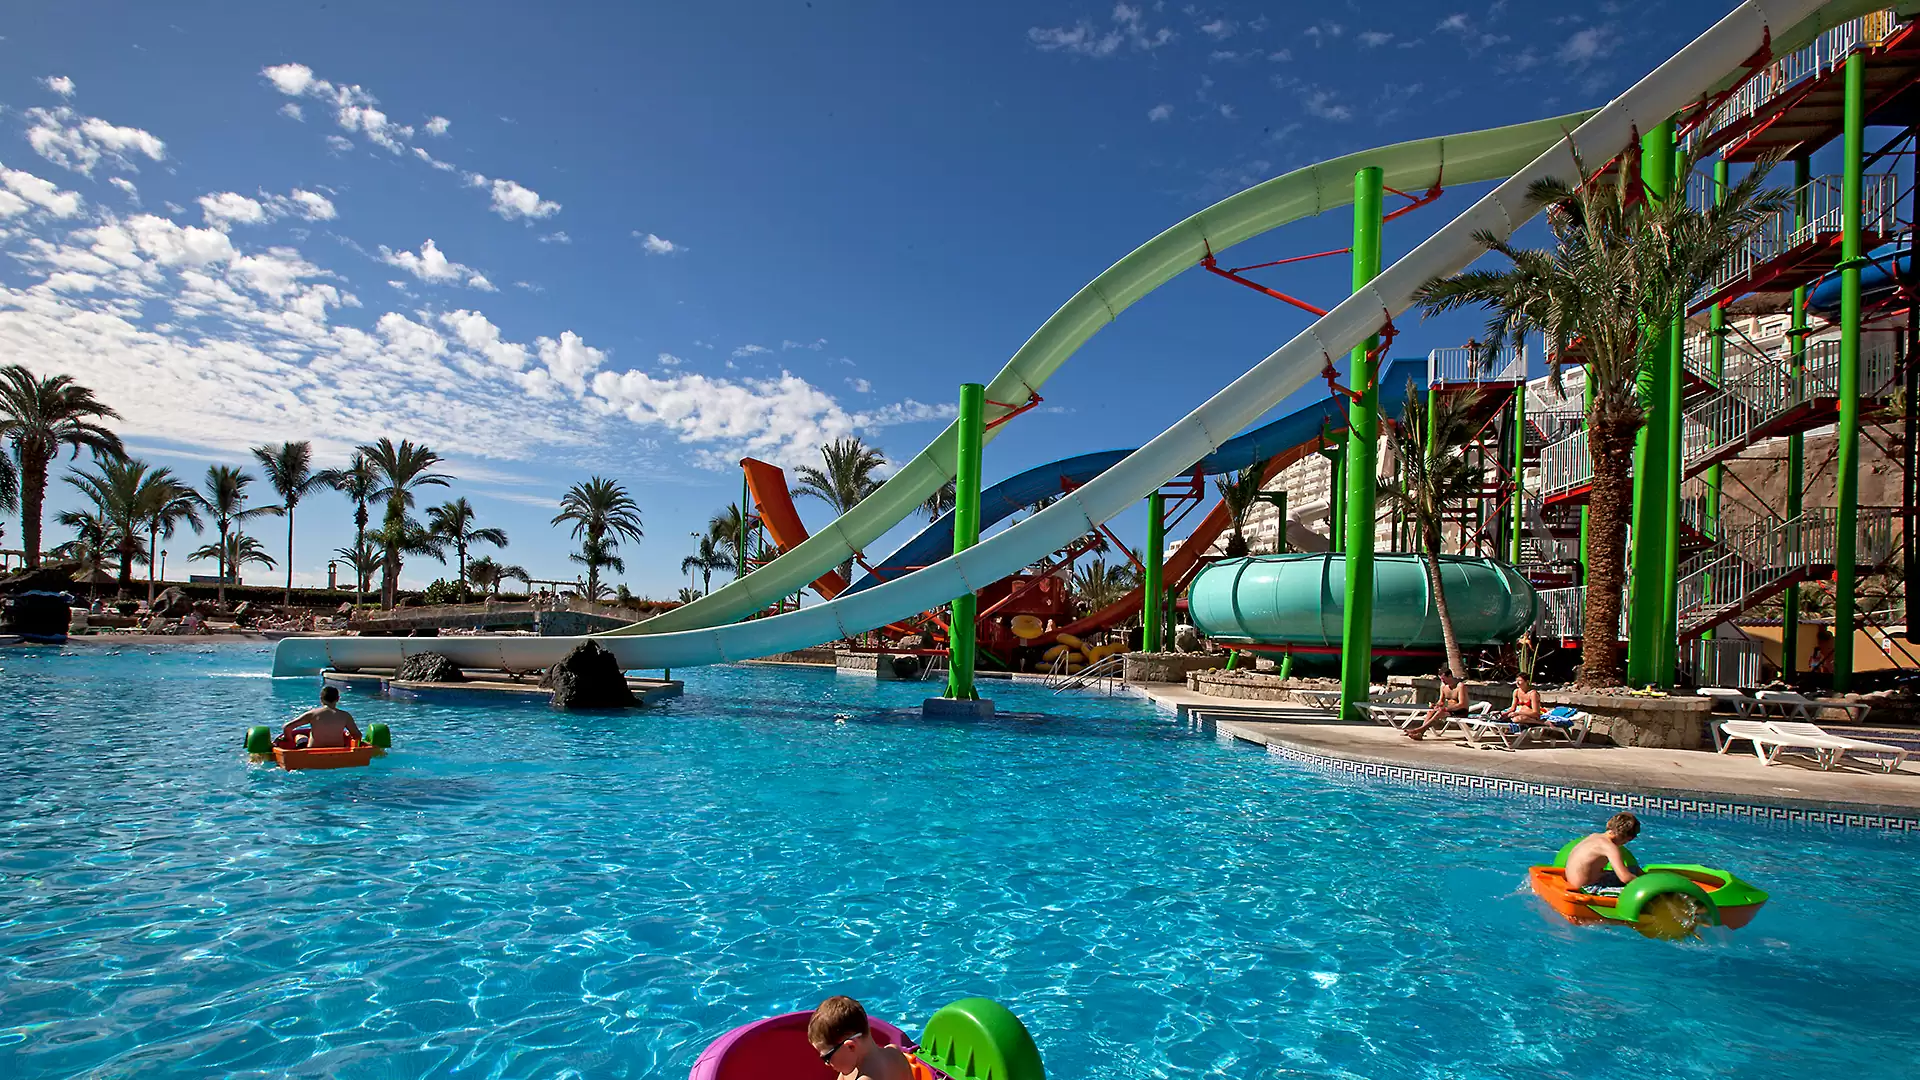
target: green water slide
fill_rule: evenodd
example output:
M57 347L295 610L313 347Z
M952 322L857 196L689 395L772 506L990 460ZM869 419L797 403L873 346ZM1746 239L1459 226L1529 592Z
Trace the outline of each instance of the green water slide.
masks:
M1354 172L1369 166L1383 169L1385 187L1412 192L1506 178L1536 158L1592 114L1586 111L1522 124L1400 143L1334 158L1275 177L1202 210L1146 242L1080 289L1024 343L986 389L988 424L1029 399L1085 343L1131 305L1203 259L1276 228L1352 204ZM701 628L735 621L792 594L869 545L919 508L926 498L955 475L958 428L951 425L868 498L776 560L694 602L608 634L651 634ZM988 428L988 441L1001 429Z
M1196 628L1226 644L1299 646L1309 649L1340 649L1343 635L1346 559L1340 554L1299 553L1220 560L1197 574L1188 593L1189 613ZM1496 560L1442 555L1438 568L1460 644L1472 646L1512 643L1538 620L1543 601L1517 569ZM1443 645L1441 626L1422 558L1411 553L1379 553L1374 556L1372 642L1383 650L1439 650Z

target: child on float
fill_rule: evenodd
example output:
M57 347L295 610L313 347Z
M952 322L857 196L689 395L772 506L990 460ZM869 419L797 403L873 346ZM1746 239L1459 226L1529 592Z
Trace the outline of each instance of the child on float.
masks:
M867 1015L862 1005L850 996L838 995L825 1000L814 1010L807 1027L807 1038L822 1061L840 1076L857 1080L932 1080L932 1069L908 1051L896 1046L881 1046L872 1037Z

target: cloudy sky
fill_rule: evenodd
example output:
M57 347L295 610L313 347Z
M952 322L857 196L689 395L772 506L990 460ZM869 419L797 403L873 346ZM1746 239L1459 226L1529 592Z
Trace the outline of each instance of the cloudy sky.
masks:
M0 22L0 361L75 375L116 407L134 452L193 477L262 443L310 438L323 465L382 435L425 442L448 457L456 488L514 539L507 556L544 576L573 576L564 536L546 524L565 485L599 473L625 482L642 505L648 536L628 553L626 581L641 594L672 595L691 531L738 492L740 456L803 464L824 440L856 433L902 461L938 432L960 381L988 379L1043 319L1089 278L1165 226L1244 186L1319 159L1393 141L1519 121L1599 103L1713 21L1721 3L1676 3L1656 21L1612 3L1227 5L1113 4L853 5L831 0L715 5L548 5L537 20L504 3L406 7L340 0L318 8L205 4L35 5ZM988 480L1071 453L1139 445L1303 326L1304 316L1226 283L1190 273L1137 307L1086 349L988 452ZM295 580L323 581L325 553L351 539L343 500L322 494L303 506ZM1349 222L1336 214L1248 244L1246 263L1342 245ZM1269 279L1325 304L1344 292L1348 269L1329 259ZM1389 229L1389 259L1467 203L1465 189ZM1460 343L1472 322L1424 324L1396 354ZM406 577L420 585L442 570L416 561ZM271 551L285 542L272 522L259 528ZM50 511L73 502L56 481Z

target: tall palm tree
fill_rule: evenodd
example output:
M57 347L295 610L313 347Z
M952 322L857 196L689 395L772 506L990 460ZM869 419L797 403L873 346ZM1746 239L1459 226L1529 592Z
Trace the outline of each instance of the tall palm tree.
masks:
M117 412L96 398L93 391L64 374L38 378L21 364L0 367L0 440L10 445L16 460L0 471L7 475L0 485L9 491L17 487L22 519L22 541L27 569L39 566L42 516L49 465L63 446L71 448L75 457L82 446L92 450L97 457L118 458L126 456L119 437L96 421L120 418Z
M1138 574L1130 564L1124 563L1109 565L1101 558L1095 557L1074 571L1070 584L1071 591L1086 610L1098 610L1118 601L1139 585Z
M356 449L347 467L325 470L320 475L327 485L347 496L354 504L355 541L353 551L366 547L366 532L370 517L369 504L380 487L381 475L365 453ZM356 580L355 606L361 602L363 593L368 589L368 575L360 575Z
M140 516L147 530L148 568L148 604L152 604L155 598L156 566L153 556L162 538L171 538L180 524L184 521L197 532L203 527L200 512L202 502L192 488L175 478L170 469L160 468L152 472L142 490Z
M360 446L358 452L366 457L379 478L379 486L371 493L370 501L385 502L385 511L377 538L385 554L382 570L382 605L389 608L394 605L403 554L433 551L436 546L424 528L410 518L406 512L414 505L417 488L428 486L447 486L453 477L430 471L443 460L441 456L426 446L403 440L397 445L384 436L377 443Z
M730 503L714 514L708 524L708 536L727 560L728 564L725 569L738 569L746 561L741 546L742 538L760 527L760 519L754 515L747 515L743 523L741 506L737 503Z
M429 532L454 548L458 559L459 579L464 593L468 580L468 550L471 545L484 543L503 550L509 544L505 531L497 527L475 528L476 513L468 498L462 497L427 509L427 527Z
M1216 487L1227 508L1231 521L1231 531L1225 547L1225 555L1229 557L1243 557L1251 551L1244 534L1244 526L1253 507L1257 504L1263 481L1264 463L1256 462L1233 473L1215 478Z
M229 574L237 580L240 568L250 564L263 566L270 569L277 564L256 538L236 532L219 540L203 545L189 553L189 560L215 561L220 566L223 582Z
M240 468L213 464L208 468L199 497L217 528L218 541L196 550L210 553L205 555L190 555L190 558L223 558L225 553L233 549L231 538L240 534L237 527L246 520L259 516L283 513L278 506L246 507L246 490L256 479ZM225 586L235 567L220 562L217 602L224 604Z
M551 524L572 523L571 537L581 540L581 551L568 557L588 567L587 599L597 599L600 590L599 571L605 566L624 573L624 563L616 553L621 539L639 540L643 535L639 507L622 486L613 480L595 476L585 483L573 485L560 501L561 512L552 519Z
M290 441L277 445L254 446L252 454L262 467L267 482L280 497L287 522L287 545L286 578L283 603L291 606L291 583L293 574L294 510L304 496L320 487L331 486L325 474L314 472L311 467L312 452L310 443L305 441Z
M1456 678L1465 678L1465 665L1440 572L1442 525L1449 508L1463 504L1478 494L1482 477L1463 452L1474 436L1467 414L1469 400L1465 395L1441 398L1431 416L1424 397L1409 380L1401 418L1385 425L1391 451L1400 465L1397 477L1380 484L1380 493L1403 510L1421 537L1428 587L1440 621L1448 665Z
M854 435L834 440L820 447L824 467L800 466L795 471L802 481L795 489L795 494L808 495L826 502L840 515L844 515L881 485L874 474L886 463L884 455ZM853 562L850 557L841 563L839 569L843 579L850 578Z
M1545 209L1554 244L1548 250L1519 249L1487 231L1475 235L1478 243L1512 263L1507 269L1471 270L1425 283L1414 295L1429 315L1474 305L1491 308L1483 356L1537 333L1544 337L1554 377L1568 361L1584 364L1592 399L1587 408L1587 439L1593 466L1581 685L1610 686L1623 681L1617 635L1625 576L1625 548L1635 436L1645 419L1635 380L1668 359L1665 328L1708 281L1710 275L1790 201L1788 194L1763 187L1771 162L1759 163L1711 208L1695 209L1682 197L1650 200L1639 183L1589 182L1576 187L1556 178L1541 179L1529 187L1528 200ZM1621 176L1639 176L1637 143L1622 163ZM1695 161L1689 154L1675 170L1680 177L1691 177Z
M335 553L353 571L355 583L355 604L358 605L363 594L368 590L372 576L382 565L384 557L382 551L364 536L360 536L352 547L335 548Z
M724 553L710 536L701 536L699 540L695 553L684 558L679 566L682 572L700 571L702 575L702 595L711 591L711 576L713 571L735 569L736 562Z

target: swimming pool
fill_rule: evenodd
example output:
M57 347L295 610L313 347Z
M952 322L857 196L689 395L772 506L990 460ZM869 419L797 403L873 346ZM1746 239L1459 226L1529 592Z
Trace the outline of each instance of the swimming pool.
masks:
M1140 701L989 683L1002 715L986 725L923 722L915 707L928 688L804 670L744 667L689 670L686 698L631 715L562 714L535 703L458 708L346 696L346 708L393 725L397 751L365 771L292 774L245 763L241 730L306 707L313 680L268 680L265 648L0 652L0 1076L683 1077L705 1042L735 1024L845 991L913 1030L947 1000L981 992L1012 1006L1035 1032L1051 1077L1490 1076L1914 1074L1909 997L1920 980L1920 943L1904 930L1920 880L1914 839L1801 827L1649 816L1639 853L1730 866L1774 894L1753 927L1680 945L1563 924L1526 891L1523 871L1604 811L1341 779L1297 768L1186 726Z

